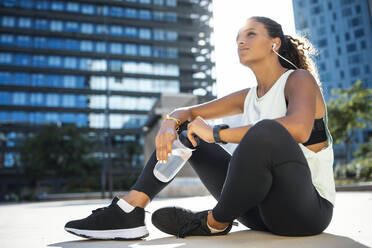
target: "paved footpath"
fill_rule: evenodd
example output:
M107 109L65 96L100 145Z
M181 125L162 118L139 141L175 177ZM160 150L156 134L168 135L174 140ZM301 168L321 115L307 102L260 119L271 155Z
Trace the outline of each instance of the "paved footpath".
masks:
M41 248L45 247L52 248L56 247L65 248L141 248L212 247L222 247L287 248L291 247L312 248L359 248L372 247L372 192L338 192L337 196L333 219L330 225L323 234L309 237L282 237L263 232L252 231L241 225L233 228L229 235L217 237L189 237L185 239L180 239L164 234L151 225L151 215L146 213L146 222L151 236L142 241L100 241L88 240L77 237L64 231L63 227L68 220L81 218L89 215L91 210L107 205L111 200L81 200L15 204L0 204L0 248ZM194 210L202 210L212 208L216 202L211 196L200 197L161 199L155 199L146 209L151 212L161 207L174 205L188 208Z

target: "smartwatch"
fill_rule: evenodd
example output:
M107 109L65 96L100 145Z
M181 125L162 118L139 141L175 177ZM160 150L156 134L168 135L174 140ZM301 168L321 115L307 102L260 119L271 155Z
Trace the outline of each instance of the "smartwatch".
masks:
M230 127L226 124L221 124L219 125L215 125L213 128L213 134L215 142L216 143L218 143L227 144L227 143L221 140L220 137L219 133L221 129L226 129Z

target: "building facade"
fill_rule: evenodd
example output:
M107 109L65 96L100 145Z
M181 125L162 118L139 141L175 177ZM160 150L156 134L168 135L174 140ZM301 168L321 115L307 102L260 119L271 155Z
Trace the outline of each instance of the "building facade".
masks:
M372 88L372 44L370 40L372 37L372 20L371 18L372 0L338 0L334 1L312 0L293 0L293 6L295 19L296 31L300 34L306 36L315 46L318 50L319 54L315 59L326 100L330 98L331 89L348 88L358 80L362 80L365 87ZM357 143L367 142L371 132L367 130L358 132ZM344 152L343 147L338 146L335 152L335 157L342 157Z
M162 93L177 93L181 92L198 94L200 102L215 98L211 90L215 81L213 74L213 47L210 41L212 30L210 23L212 16L211 0L108 0L104 1L92 0L0 0L0 171L20 166L18 148L24 139L50 122L60 125L72 123L92 134L99 140L105 135L112 144L113 164L122 164L123 157L115 157L115 150L122 150L125 145L134 142L141 143L143 131L155 116L149 114ZM143 156L141 151L133 164L119 167L138 170L143 166ZM7 185L2 184L2 192L6 191Z

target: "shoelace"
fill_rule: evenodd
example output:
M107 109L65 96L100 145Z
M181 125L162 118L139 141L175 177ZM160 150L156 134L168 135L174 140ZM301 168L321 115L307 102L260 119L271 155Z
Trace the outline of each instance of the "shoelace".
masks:
M201 220L199 219L192 219L191 221L186 223L182 226L181 227L178 233L177 232L177 237L182 238L186 237L187 235L187 234L201 226Z
M100 207L102 208L98 208L94 210L92 210L92 213L96 213L107 209L110 207Z

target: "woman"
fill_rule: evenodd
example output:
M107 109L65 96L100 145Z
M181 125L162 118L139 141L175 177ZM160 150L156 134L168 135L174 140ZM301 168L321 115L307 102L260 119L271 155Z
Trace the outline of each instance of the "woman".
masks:
M332 166L333 160L332 139L328 130L326 107L320 88L317 83L317 76L303 43L283 33L281 26L273 20L263 17L251 17L240 30L237 37L238 52L241 63L253 71L257 80L257 87L242 90L204 104L178 109L172 112L161 125L155 140L156 149L130 192L122 199L115 198L109 207L94 210L87 218L66 223L65 229L71 233L90 238L107 239L113 238L132 239L142 238L148 235L144 222L144 208L157 193L167 185L156 179L153 174L153 168L157 161L166 162L173 142L177 137L177 132L187 129L188 138L196 146L194 135L201 139L189 161L203 183L218 202L213 209L196 213L177 207L160 209L152 214L152 223L164 232L181 237L196 235L224 235L230 231L234 219L238 219L242 224L254 230L268 231L279 235L294 236L302 236L320 234L331 221L335 196L335 191ZM225 125L209 126L205 120L219 118L243 113L243 122L240 127L230 128ZM239 143L232 156L216 143Z

